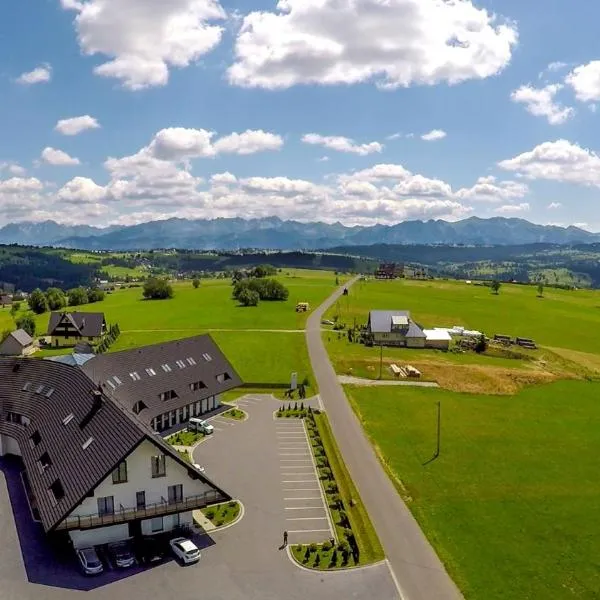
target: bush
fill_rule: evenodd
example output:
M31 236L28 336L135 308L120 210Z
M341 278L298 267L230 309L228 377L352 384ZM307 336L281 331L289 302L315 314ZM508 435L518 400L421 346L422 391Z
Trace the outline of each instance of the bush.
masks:
M288 300L289 292L278 280L267 278L261 278L259 279L243 279L236 282L234 286L233 295L234 299L240 301L240 295L245 290L249 290L257 293L260 300L274 301L276 300L283 301Z
M89 299L87 290L83 287L78 287L68 291L68 302L69 306L76 306L88 303Z
M163 278L150 277L145 281L143 288L143 296L147 299L167 299L172 298L174 294L171 286L167 279Z
M312 553L317 552L318 548L317 544L315 543L311 543L308 547L309 552Z
M216 523L216 526L219 527L223 525L224 524L224 520L223 519L219 519Z
M325 552L327 552L331 550L332 546L330 542L328 541L327 541L322 544L322 550Z
M240 291L237 297L237 301L244 306L257 306L260 298L259 294L255 291L249 288L245 288Z
M330 562L330 566L336 566L337 564L337 550L334 549L332 553Z
M237 502L235 501L231 501L226 505L230 508L235 508L237 506Z
M28 303L31 310L36 314L42 314L48 310L48 304L47 299L45 295L41 290L42 289L37 288L29 295L28 299Z
M212 520L213 519L215 515L215 511L212 509L207 511L206 510L205 516L210 520Z
M314 566L317 567L320 565L320 559L321 561L320 554L317 554L315 559Z
M26 331L31 337L35 336L36 329L36 325L33 313L29 312L23 315L16 320L16 325L18 329L22 329Z

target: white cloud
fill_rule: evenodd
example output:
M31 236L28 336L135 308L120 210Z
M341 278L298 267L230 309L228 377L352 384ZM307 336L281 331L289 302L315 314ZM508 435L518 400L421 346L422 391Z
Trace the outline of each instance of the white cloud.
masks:
M83 177L75 177L65 184L57 193L57 198L62 201L69 204L94 204L102 201L107 198L107 189L98 185L91 179Z
M548 122L553 125L562 124L574 115L574 109L570 107L566 107L555 101L555 96L564 86L560 84L552 84L541 88L535 88L530 85L523 85L511 93L511 99L513 102L523 104L528 112L535 116L541 116L547 118Z
M422 140L427 141L435 141L440 140L446 137L448 135L444 130L434 129L420 136Z
M521 203L519 204L514 204L504 205L499 207L495 209L495 212L502 214L516 214L529 211L531 206L527 203Z
M286 196L294 196L315 191L316 187L312 182L284 177L252 177L240 180L240 184L243 190L261 193L267 193L280 194Z
M10 174L21 177L26 174L26 169L21 166L17 163L8 161L9 162L0 162L0 171L7 170Z
M101 128L98 122L97 119L88 115L84 115L82 116L59 120L55 127L55 131L68 136L74 136L86 130Z
M325 155L324 155L317 159L318 162L326 162L330 160L329 156Z
M80 163L79 159L70 156L62 150L55 149L51 147L45 147L41 154L42 161L49 165L60 166L70 166L79 165Z
M284 143L281 136L261 130L247 130L242 133L233 133L217 140L214 144L214 149L217 154L230 153L242 155L246 155L264 151L278 150L282 148Z
M222 172L224 173L219 173L211 175L211 183L218 184L233 184L237 182L236 176L229 172Z
M353 140L349 138L341 136L324 136L314 133L309 133L302 136L302 141L307 144L313 145L317 145L340 152L357 154L363 156L373 153L380 153L384 146L378 142L374 142L358 144Z
M403 138L410 138L415 137L413 133L404 134L400 132L395 133L387 136L386 139L391 141Z
M569 73L565 79L566 83L572 87L578 100L585 102L592 102L600 100L600 60L595 60L583 65L578 66Z
M215 48L220 42L223 28L212 23L225 19L226 14L217 0L113 0L61 0L62 8L77 12L74 23L81 49L87 55L103 55L111 59L93 69L97 75L119 79L125 88L135 90L167 84L171 67L185 68Z
M545 142L537 146L532 150L521 154L513 158L501 161L499 165L502 169L515 172L530 179L540 179L591 185L600 187L600 157L594 152L563 139L552 142Z
M28 72L26 72L20 75L17 79L17 83L24 85L32 85L40 83L46 83L50 81L52 76L52 67L48 64L44 64Z
M478 179L475 185L469 188L461 188L456 193L456 197L464 201L485 202L493 203L523 198L529 191L528 185L522 183L508 180L499 182L494 176L486 176Z
M554 210L562 207L562 204L559 202L552 202L548 204L547 209Z
M255 11L244 17L235 45L235 62L228 70L229 82L245 87L286 88L298 84L351 84L372 81L385 88L407 87L411 85L431 85L442 82L456 84L467 80L487 78L502 71L510 61L513 48L517 41L517 30L513 23L503 22L486 10L475 7L471 0L444 2L437 0L397 0L386 2L370 0L280 0L275 12Z
M44 186L40 180L34 177L26 178L14 177L7 180L0 180L0 193L5 194L18 194L24 192L37 192L42 190Z

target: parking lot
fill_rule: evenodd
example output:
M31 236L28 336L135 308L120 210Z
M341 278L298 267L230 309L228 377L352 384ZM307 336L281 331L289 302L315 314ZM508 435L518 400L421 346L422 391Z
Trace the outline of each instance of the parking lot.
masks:
M277 419L275 423L280 469L280 475L286 523L289 543L302 543L319 542L331 539L333 535L332 526L325 502L303 421L294 419Z
M193 461L205 466L206 474L244 504L244 518L230 528L199 536L195 540L202 548L202 558L198 564L183 567L171 559L148 569L140 567L109 571L100 577L84 577L78 572L73 554L66 555L63 562L52 555L31 518L24 494L11 509L6 485L16 485L16 479L0 483L0 525L3 542L0 546L0 581L3 597L42 600L62 600L84 593L95 600L113 600L120 597L129 600L147 600L149 594L180 600L196 600L200 596L213 600L260 600L285 598L289 600L328 600L332 598L398 600L399 596L386 563L347 572L312 572L300 569L291 562L282 544L284 530L289 532L289 541L316 541L329 537L327 521L323 520L324 508L320 505L315 474L299 475L312 469L289 468L294 462L310 458L299 420L282 423L272 417L280 403L268 396L247 396L239 405L251 415L247 421L235 421L215 415L210 421L216 430L195 449ZM27 525L17 532L15 518ZM309 466L309 462L297 462L296 467Z

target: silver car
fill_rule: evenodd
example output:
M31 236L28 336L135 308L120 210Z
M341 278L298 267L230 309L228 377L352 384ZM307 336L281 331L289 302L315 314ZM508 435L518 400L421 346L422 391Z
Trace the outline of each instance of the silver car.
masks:
M82 548L77 550L76 554L84 574L89 575L93 575L102 573L104 569L102 563L93 547L88 547L86 548Z

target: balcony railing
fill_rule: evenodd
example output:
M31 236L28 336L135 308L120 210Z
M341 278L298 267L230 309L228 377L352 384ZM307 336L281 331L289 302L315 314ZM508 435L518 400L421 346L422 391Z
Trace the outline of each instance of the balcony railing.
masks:
M159 503L149 504L142 508L132 507L123 507L108 514L94 514L82 516L71 516L62 521L55 529L60 530L84 529L107 525L118 524L140 519L152 518L186 511L199 509L212 504L226 501L230 499L214 489L201 494L187 497L179 501L168 502L164 500Z

